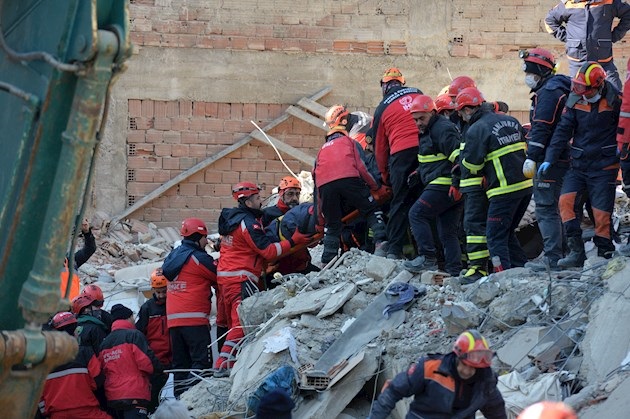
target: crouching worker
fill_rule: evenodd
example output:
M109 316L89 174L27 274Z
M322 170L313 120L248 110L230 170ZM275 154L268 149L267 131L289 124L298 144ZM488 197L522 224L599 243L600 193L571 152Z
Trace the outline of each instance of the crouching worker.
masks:
M459 335L450 354L431 354L421 358L406 371L395 376L393 380L387 382L371 410L370 419L385 419L394 408L397 402L404 397L414 396L407 418L473 418L479 409L487 419L506 419L505 403L497 387L497 377L490 367L493 353L484 337L475 330L469 330Z

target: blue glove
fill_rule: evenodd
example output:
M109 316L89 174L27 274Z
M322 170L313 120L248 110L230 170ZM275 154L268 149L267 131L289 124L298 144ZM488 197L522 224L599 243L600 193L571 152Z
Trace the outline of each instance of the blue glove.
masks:
M543 162L540 166L537 172L537 175L540 176L544 175L551 166L551 163L547 162Z

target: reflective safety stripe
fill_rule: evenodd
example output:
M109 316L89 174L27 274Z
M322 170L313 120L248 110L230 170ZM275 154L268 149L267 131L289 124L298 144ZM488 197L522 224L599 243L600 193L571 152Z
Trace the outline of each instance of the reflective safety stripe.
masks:
M88 369L86 368L71 368L69 369L52 373L47 376L47 379L52 379L61 377L74 374L88 374Z
M468 255L469 260L487 259L490 255L488 250L483 250L479 251L470 253L467 253Z
M462 163L466 168L470 170L472 174L476 174L484 168L485 164L485 162L481 164L474 164L469 162L464 159L463 159Z
M230 353L222 352L220 352L219 355L220 357L225 359L228 361L236 361L237 358L235 356Z
M456 149L449 155L448 160L452 162L453 162L456 160L460 153L460 149Z
M541 143L532 141L531 140L528 144L528 146L535 146L541 148L545 148L545 145Z
M429 182L429 184L438 185L446 185L450 186L452 183L452 179L449 177L439 177L433 180L434 181Z
M487 237L485 236L466 236L466 242L469 243L487 243Z
M481 185L483 181L483 177L473 177L475 178L462 179L460 182L460 187L477 186Z
M258 281L258 277L252 273L248 271L244 270L239 270L237 271L217 271L217 277L234 277L243 276L257 282Z
M630 112L620 112L619 115L621 117L623 117L630 118Z
M510 185L503 187L499 187L491 189L486 192L488 198L521 190L529 188L533 186L533 179L529 179Z
M486 161L493 160L516 151L522 150L526 150L526 143L522 141L506 146L491 152L487 154L485 159Z
M172 320L186 318L206 318L210 315L208 313L196 312L188 312L186 313L180 313L168 314L167 316L167 320Z
M282 253L282 248L280 243L278 242L274 242L276 243L273 243L276 249L276 256L280 256Z
M429 163L441 161L446 160L447 158L444 154L440 153L436 153L438 154L422 155L418 154L418 161L421 163Z

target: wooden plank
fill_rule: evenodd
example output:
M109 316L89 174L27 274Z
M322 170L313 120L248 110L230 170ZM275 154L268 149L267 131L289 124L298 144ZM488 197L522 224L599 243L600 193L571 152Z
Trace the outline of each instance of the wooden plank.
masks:
M154 190L132 205L113 217L109 225L109 230L123 219L144 206L156 199L169 189L220 159L242 147L250 142L254 139L254 135L263 135L256 129L240 140L183 172ZM268 131L283 122L289 118L289 114L286 112L263 127L263 131ZM325 86L324 88L310 96L309 99L315 101L320 99L332 91L332 86ZM277 140L281 147L289 146ZM291 154L293 150L284 152ZM298 149L292 149L301 153ZM314 159L309 164L313 164ZM302 156L301 160L306 157ZM306 156L308 154L302 153Z
M322 118L324 118L328 108L322 105L315 101L308 98L302 98L296 103L300 106L315 114L319 115Z
M316 158L279 140L271 136L267 135L267 136L278 150L287 154L298 160L313 167ZM269 141L265 137L260 131L255 131L257 132L252 132L252 136L257 140L263 143L268 145Z
M291 115L296 117L310 124L323 130L327 130L324 125L324 121L310 114L295 106L289 106L286 112Z

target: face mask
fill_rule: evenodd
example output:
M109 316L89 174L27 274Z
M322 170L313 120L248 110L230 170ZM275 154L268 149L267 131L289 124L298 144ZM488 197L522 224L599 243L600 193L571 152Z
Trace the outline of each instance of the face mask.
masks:
M600 100L601 96L601 95L599 92L592 97L591 98L587 98L584 96L582 96L584 100L590 103L594 103Z
M539 76L535 74L527 73L525 76L525 84L531 89L535 89L540 81L540 77Z

